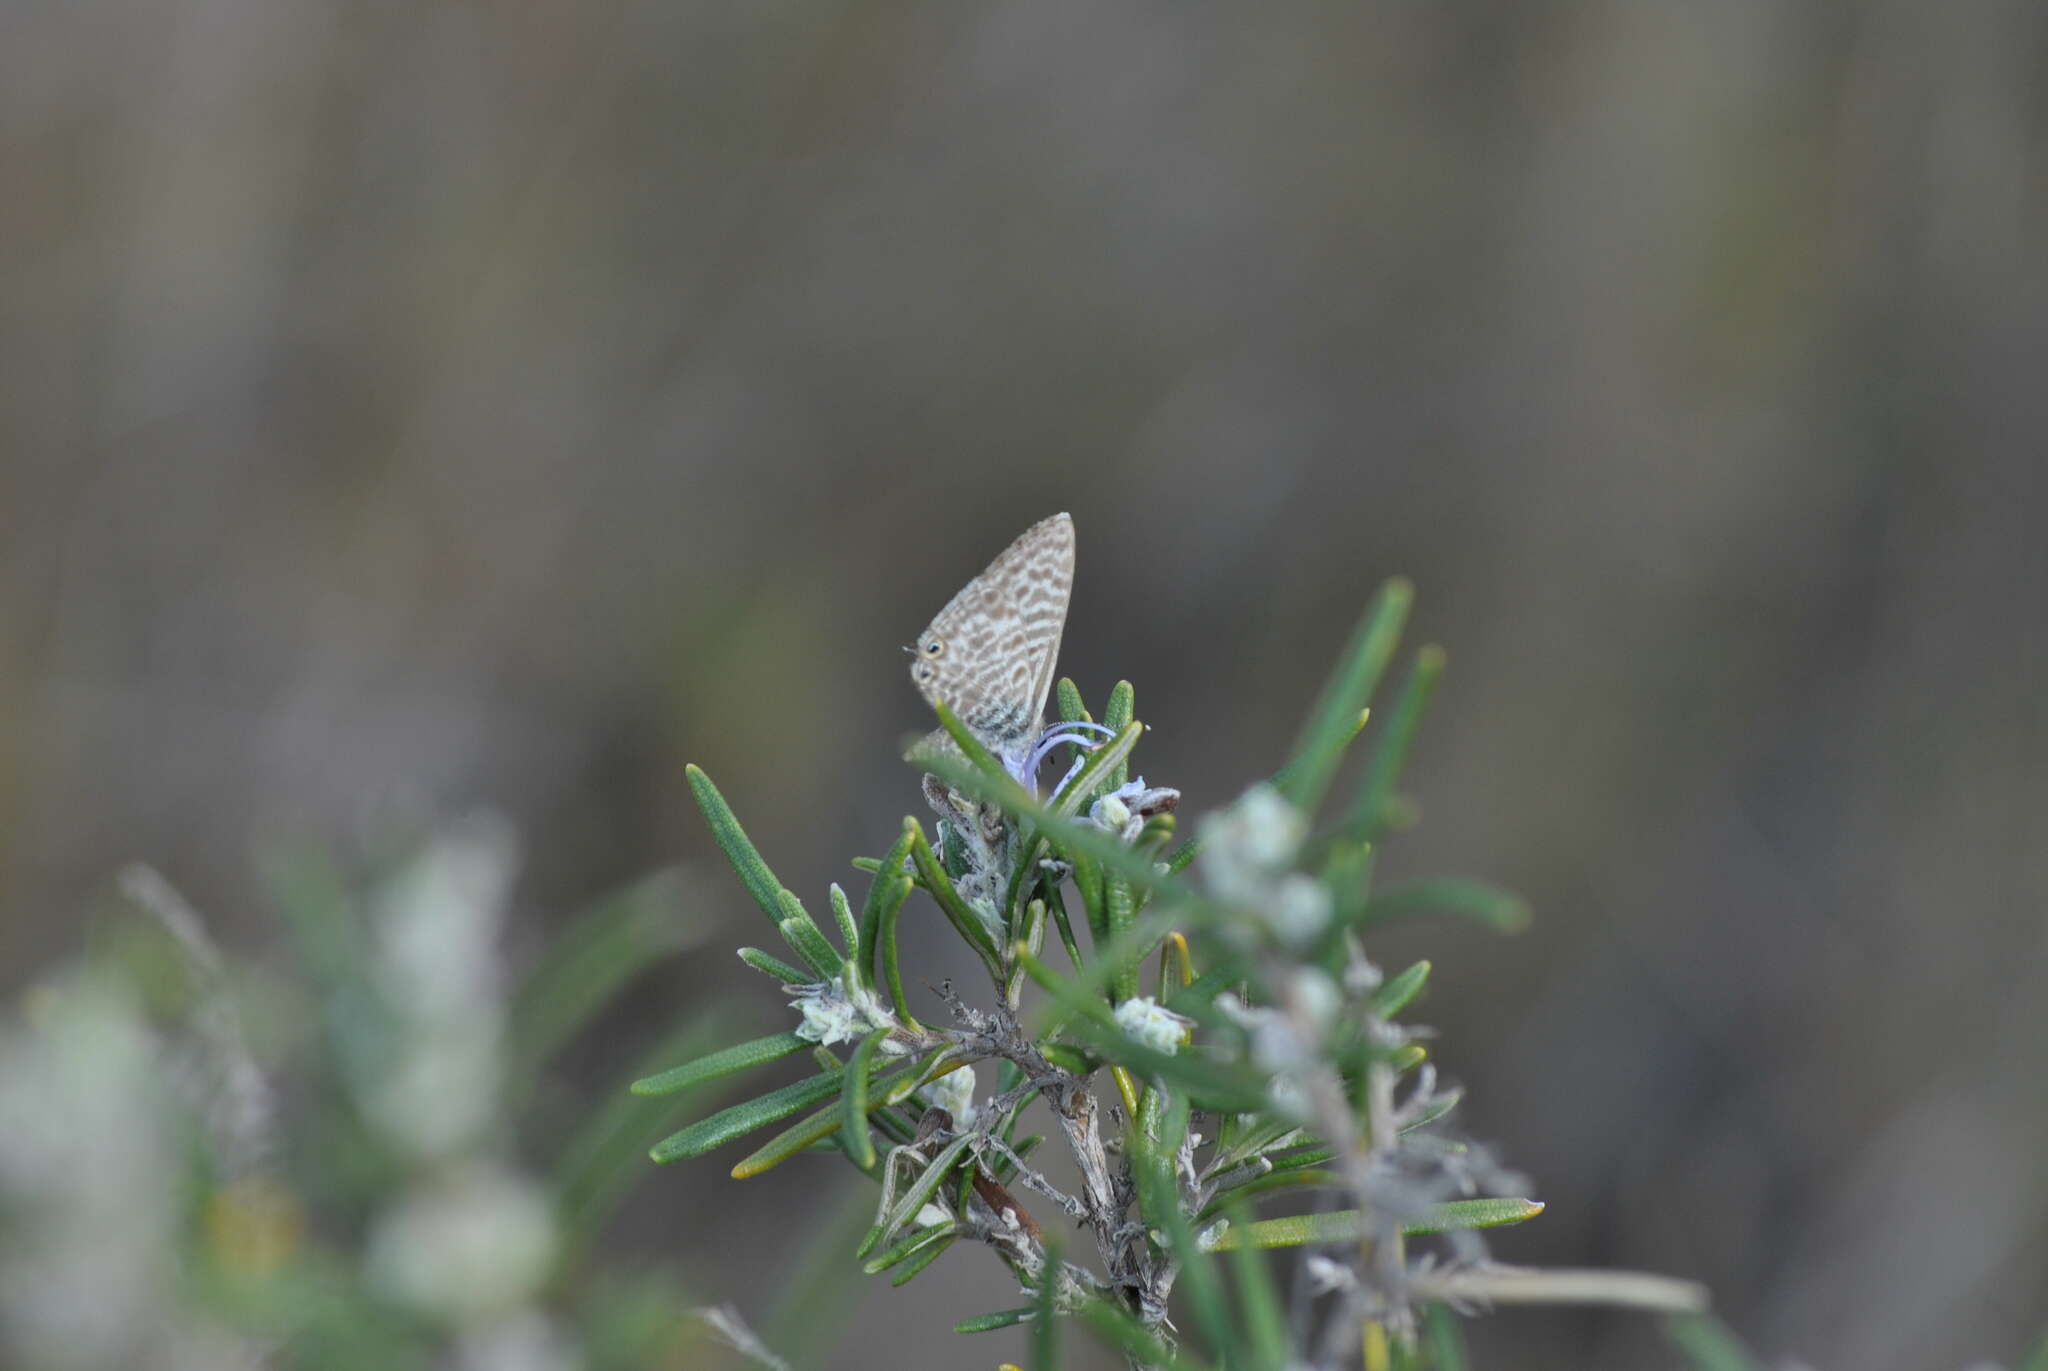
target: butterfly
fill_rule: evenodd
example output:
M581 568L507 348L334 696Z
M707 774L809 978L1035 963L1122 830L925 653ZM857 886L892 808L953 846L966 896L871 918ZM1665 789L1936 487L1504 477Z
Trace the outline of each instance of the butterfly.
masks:
M1044 753L1042 718L1067 614L1074 573L1075 537L1071 516L1061 512L1032 525L952 598L906 651L912 654L911 679L928 703L945 705L1018 779L1027 781ZM948 749L951 739L940 729L926 743Z

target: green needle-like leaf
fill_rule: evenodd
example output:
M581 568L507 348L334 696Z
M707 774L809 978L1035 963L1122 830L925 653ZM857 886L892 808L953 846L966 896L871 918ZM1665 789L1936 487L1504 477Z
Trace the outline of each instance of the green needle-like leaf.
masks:
M879 984L875 964L883 900L891 893L894 882L902 876L912 842L911 834L905 830L900 832L896 843L883 858L878 861L863 906L860 919L861 962L865 982L871 986ZM902 894L895 897L900 907Z
M1447 662L1442 648L1432 645L1420 649L1390 718L1369 759L1351 810L1348 828L1359 837L1373 838L1384 828L1388 807L1408 752L1430 698Z
M1299 809L1312 814L1317 810L1336 771L1359 714L1366 707L1396 647L1412 598L1412 587L1404 579L1388 581L1374 597L1322 695L1302 735L1282 791Z
M1131 1314L1102 1299L1091 1299L1081 1302L1074 1315L1099 1337L1140 1365L1150 1368L1173 1368L1177 1371L1198 1371L1200 1364L1185 1356L1178 1356L1154 1333Z
M957 1240L957 1234L948 1234L910 1259L891 1280L892 1287L900 1287L908 1283L936 1261Z
M1112 938L1128 930L1135 918L1136 905L1131 884L1120 875L1112 874L1105 877L1106 928ZM1119 1003L1137 995L1139 987L1139 964L1132 962L1117 969L1113 985L1113 996Z
M891 877L878 908L880 953L883 973L897 1017L914 1031L922 1028L909 1008L901 974L898 941L898 927L901 910L913 885L908 876Z
M936 702L935 711L943 728L971 765L997 787L1006 786L1021 792L1022 788L1015 779L972 731L965 726L944 702Z
M1048 1237L1046 1244L1045 1258L1037 1285L1032 1312L1035 1321L1031 1334L1033 1371L1058 1371L1061 1362L1060 1325L1057 1308L1058 1278L1062 1268L1062 1249L1058 1237Z
M1216 1264L1200 1246L1182 1205L1171 1162L1179 1137L1185 1134L1188 1104L1185 1095L1176 1094L1173 1121L1158 1120L1158 1091L1146 1091L1146 1110L1155 1116L1153 1130L1141 1123L1125 1135L1135 1147L1128 1145L1141 1215L1163 1238L1166 1247L1180 1267L1179 1282L1210 1350L1230 1366L1237 1363L1237 1341L1230 1321L1223 1282Z
M790 947L826 981L837 978L843 959L830 944L794 893L785 889L778 892L778 900L784 912L777 927Z
M1001 960L987 929L941 868L920 825L915 819L905 819L905 827L911 838L911 858L929 891L949 921L981 959L991 976L1001 982Z
M738 949L738 957L749 966L786 985L795 985L809 983L815 979L813 974L799 969L756 948L744 947Z
M835 1104L819 1110L780 1133L735 1165L731 1173L735 1179L749 1179L771 1169L824 1139L838 1133L848 1116L842 1104ZM863 1115L902 1098L918 1084L920 1067L903 1069L867 1083L867 1108ZM833 1073L841 1085L842 1101L846 1071ZM875 1086L884 1087L880 1098L875 1095Z
M1454 1087L1446 1090L1434 1099L1428 1107L1402 1124L1399 1132L1406 1134L1424 1128L1450 1114L1462 1100L1462 1090Z
M1128 680L1120 680L1113 688L1105 707L1103 722L1105 726L1120 733L1131 723L1134 715L1134 688ZM1101 789L1105 793L1120 788L1128 779L1128 765L1126 760L1119 760L1104 778Z
M867 1088L867 1073L880 1047L889 1035L890 1029L882 1028L870 1033L857 1047L847 1068L842 1082L842 1106L845 1137L850 1157L863 1169L874 1164L875 1154L867 1123L869 1104Z
M1322 1243L1355 1242L1365 1234L1359 1211L1353 1209L1262 1220L1243 1227L1232 1226L1209 1244L1210 1250L1225 1250L1240 1245L1258 1248L1280 1248ZM1518 1198L1488 1198L1444 1203L1402 1225L1405 1236L1420 1236L1456 1230L1488 1228L1522 1222L1542 1212L1542 1203Z
M1685 1356L1695 1371L1764 1371L1763 1363L1724 1325L1709 1315L1687 1315L1668 1318L1663 1322L1666 1334Z
M910 1222L952 1170L973 1141L973 1134L963 1133L945 1146L904 1193L880 1224L884 1240Z
M958 1230L949 1222L917 1230L886 1251L867 1260L863 1265L864 1273L871 1275L877 1274L919 1253L929 1246L956 1235Z
M1143 723L1127 720L1117 734L1092 752L1081 770L1055 796L1051 805L1052 812L1062 817L1076 815L1127 761L1144 732Z
M705 773L693 763L685 767L687 779L718 843L748 891L771 921L779 925L785 917L780 898L782 887L747 836L721 794Z
M1431 963L1424 959L1412 965L1398 975L1382 984L1373 994L1370 1001L1370 1012L1381 1019L1390 1018L1408 1005L1423 989L1431 970Z
M1527 927L1530 917L1528 907L1520 897L1483 882L1460 878L1432 878L1409 883L1375 896L1366 904L1363 918L1369 923L1434 914L1446 914L1472 919L1503 933L1516 933Z
M1267 1263L1249 1246L1230 1248L1230 1262L1244 1313L1245 1341L1251 1353L1250 1364L1262 1367L1284 1367L1289 1363L1287 1321ZM1250 1227L1249 1208L1240 1204L1233 1213L1232 1227Z
M863 961L860 931L844 890L836 883L832 883L828 890L829 899L845 950L845 959L860 967Z
M1425 1341L1428 1348L1428 1371L1469 1371L1462 1337L1450 1311L1441 1305L1430 1305L1423 1313Z
M634 1081L630 1087L631 1094L643 1096L662 1096L789 1056L811 1045L794 1033L784 1033L750 1041L709 1055L660 1073Z
M1235 1202L1278 1189L1317 1187L1336 1187L1342 1184L1342 1177L1335 1171L1313 1167L1301 1167L1274 1171L1261 1176L1249 1177L1234 1185L1226 1188L1198 1215L1198 1222L1205 1222Z
M721 1111L662 1140L649 1154L657 1164L691 1158L827 1099L840 1089L840 1072L835 1070L800 1080L764 1096Z
M1086 709L1079 690L1071 678L1061 677L1056 684L1055 691L1056 703L1061 719L1066 722L1092 722L1093 718Z
M971 1334L987 1332L1020 1324L1034 1317L1036 1310L1033 1305L1019 1308L994 1312L961 1320L954 1325L953 1332L960 1334Z

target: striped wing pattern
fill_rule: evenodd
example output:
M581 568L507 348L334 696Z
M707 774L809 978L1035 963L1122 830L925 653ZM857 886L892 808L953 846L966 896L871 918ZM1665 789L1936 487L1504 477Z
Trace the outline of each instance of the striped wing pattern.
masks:
M918 639L910 673L927 702L943 703L1000 757L1016 753L1038 733L1052 680L1072 587L1076 538L1070 516L1061 512L1030 527L949 601Z

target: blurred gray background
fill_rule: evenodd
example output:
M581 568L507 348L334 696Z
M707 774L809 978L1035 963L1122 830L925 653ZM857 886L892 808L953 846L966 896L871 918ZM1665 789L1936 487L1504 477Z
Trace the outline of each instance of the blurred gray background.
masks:
M925 722L896 646L1029 521L1071 509L1081 558L1063 665L1094 701L1126 675L1152 728L1139 769L1206 809L1277 763L1365 596L1390 573L1418 582L1417 634L1448 647L1452 668L1410 772L1425 820L1388 864L1483 875L1527 894L1539 922L1516 940L1451 926L1402 929L1382 959L1431 955L1438 1060L1471 1088L1467 1125L1529 1174L1550 1212L1494 1244L1510 1260L1641 1266L1709 1281L1723 1313L1766 1355L1871 1371L2015 1360L2048 1311L2048 995L2042 774L2048 767L2048 10L2031 0L1956 3L791 4L26 0L0 8L0 947L10 986L78 942L78 915L126 859L157 863L242 947L275 939L251 854L280 836L342 840L381 808L502 807L527 835L526 935L656 865L684 861L711 949L667 968L579 1052L595 1092L678 1003L730 987L766 1032L787 1013L719 949L762 933L690 807L682 764L707 766L786 880L814 904L919 801L898 745ZM707 1162L653 1178L616 1241L757 1314L844 1186L829 1167L757 1192ZM946 1334L956 1316L1015 1302L991 1259L970 1254L903 1293L870 1281L837 1367L991 1367L1012 1344ZM1505 1312L1478 1326L1483 1367L1675 1365L1636 1319Z

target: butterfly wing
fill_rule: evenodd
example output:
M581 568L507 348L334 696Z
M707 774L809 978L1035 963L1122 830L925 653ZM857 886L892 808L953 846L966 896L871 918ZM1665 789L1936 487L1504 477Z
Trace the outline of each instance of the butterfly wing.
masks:
M1023 533L941 610L918 640L911 676L927 702L946 704L964 724L1003 755L1037 732L1053 677L1072 587L1075 541L1071 516L1062 513L1039 522Z

